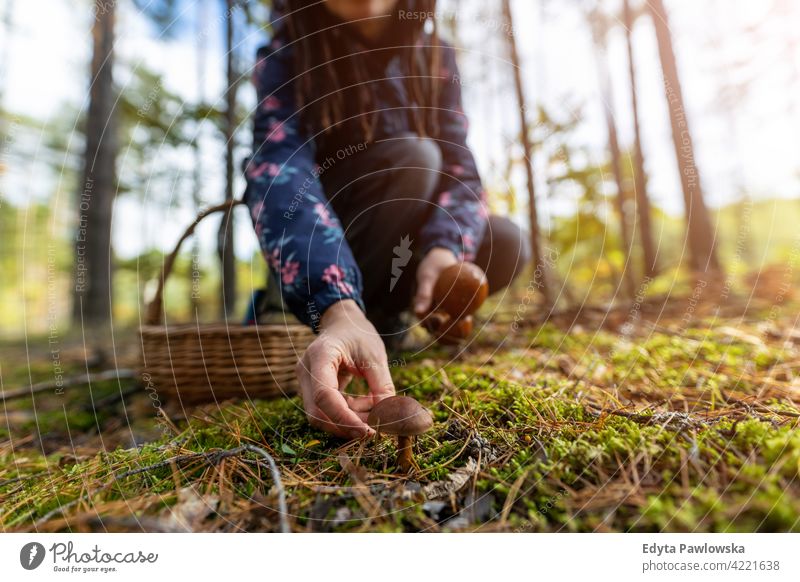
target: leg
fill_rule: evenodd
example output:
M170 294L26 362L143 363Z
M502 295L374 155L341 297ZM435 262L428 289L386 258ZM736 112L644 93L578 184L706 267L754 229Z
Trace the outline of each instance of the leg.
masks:
M364 297L368 316L382 333L391 333L390 328L396 325L397 315L408 307L415 282L415 260L412 253L414 239L434 207L433 197L440 178L441 154L434 141L409 134L370 145L366 150L339 161L320 175L326 194L343 225L347 240L361 269L364 281Z
M476 256L475 263L485 271L488 279L490 294L494 294L507 286L513 281L530 259L530 248L528 240L521 229L508 218L492 215L488 219L484 236Z

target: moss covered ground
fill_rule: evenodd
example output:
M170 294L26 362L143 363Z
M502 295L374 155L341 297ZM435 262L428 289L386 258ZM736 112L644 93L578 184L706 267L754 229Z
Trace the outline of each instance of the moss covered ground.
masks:
M392 439L342 442L308 427L298 399L230 402L186 411L188 418L164 418L132 378L66 388L63 394L42 393L4 402L0 427L0 523L5 531L278 531L278 492L264 459L252 451L226 452L248 443L269 452L277 463L288 506L288 526L295 531L800 531L800 331L795 330L797 308L787 296L775 301L704 290L706 297L696 297L689 285L685 291L601 308L569 309L547 316L520 289L484 310L476 337L465 350L430 347L398 353L391 367L398 391L421 400L434 413L435 427L416 441L417 470L409 475L396 474ZM52 364L46 357L21 359L19 346L6 346L1 372L5 391L52 377ZM65 372L85 373L85 361L64 361Z

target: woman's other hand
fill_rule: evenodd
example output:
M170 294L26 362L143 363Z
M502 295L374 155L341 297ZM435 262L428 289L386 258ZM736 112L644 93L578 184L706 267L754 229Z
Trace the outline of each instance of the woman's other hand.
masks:
M352 300L342 300L327 309L321 319L321 333L309 346L297 366L297 373L305 411L311 425L339 437L354 439L363 437L373 432L366 422L369 412L375 404L384 398L395 394L395 390L388 368L388 359L382 339L356 303ZM369 387L369 396L351 396L343 393L353 376L365 377Z
M451 250L439 247L435 247L429 251L420 263L417 270L417 289L413 304L415 314L421 319L430 312L431 307L433 290L441 272L446 268L458 262L457 258Z

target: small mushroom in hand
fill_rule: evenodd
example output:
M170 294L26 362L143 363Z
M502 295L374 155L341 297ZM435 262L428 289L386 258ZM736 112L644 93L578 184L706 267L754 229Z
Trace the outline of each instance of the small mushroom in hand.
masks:
M455 320L452 319L450 315L442 311L435 311L430 314L422 321L422 325L434 336L439 343L446 345L457 345L463 342L470 334L473 328L473 319L471 315Z
M402 471L407 473L413 466L413 458L412 447L414 437L427 431L433 426L432 414L416 400L410 397L402 396L392 396L382 400L373 407L368 417L368 424L378 432L397 436L398 465Z
M457 345L464 341L471 334L473 327L473 319L471 315L466 316L446 325L439 329L437 339L441 343L447 345Z
M433 302L436 310L444 311L456 320L472 314L479 308L488 296L488 282L485 274L482 269L473 263L461 262L450 266L442 271L433 289Z
M440 343L448 345L457 345L467 338L472 331L473 326L472 315L482 304L488 296L488 283L484 272L476 265L466 262L462 262L450 266L442 271L434 287L433 296L434 310L423 318L423 326L436 337Z

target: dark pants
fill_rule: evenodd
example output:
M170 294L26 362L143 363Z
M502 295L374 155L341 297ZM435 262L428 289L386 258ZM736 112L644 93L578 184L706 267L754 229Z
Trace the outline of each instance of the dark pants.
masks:
M422 258L415 244L420 230L436 207L436 198L442 162L439 148L434 140L409 134L370 144L365 150L346 156L321 173L320 177L327 197L342 222L346 238L363 275L364 289L363 297L369 318L381 334L397 333L398 314L410 308L415 287L416 267ZM513 280L529 259L529 245L521 230L507 218L490 216L475 262L486 272L491 294L501 290ZM395 269L393 282L393 261L403 263L403 237L409 237L413 254L406 265Z

